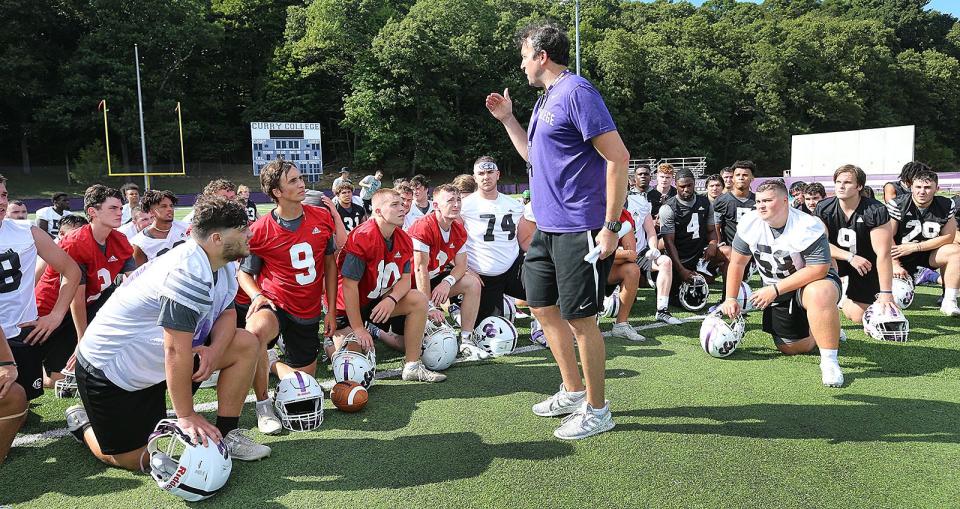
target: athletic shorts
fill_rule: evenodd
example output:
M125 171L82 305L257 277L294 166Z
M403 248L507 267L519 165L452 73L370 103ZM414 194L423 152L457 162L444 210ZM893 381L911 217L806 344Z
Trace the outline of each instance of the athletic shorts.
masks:
M246 325L246 315L249 309L249 304L241 304L235 302L236 318L237 329L244 329Z
M503 310L503 296L508 295L517 299L526 300L527 294L525 290L526 285L523 279L525 261L522 251L508 270L501 274L492 276L479 275L483 285L481 289L480 302L477 318L478 322L490 316L502 316Z
M533 308L558 305L563 320L583 318L597 315L602 309L603 291L613 263L613 255L591 264L583 259L593 248L598 230L570 233L550 233L537 230L534 235L523 265L523 283L527 291L527 303Z
M361 308L361 320L365 325L369 323L385 331L390 331L396 334L403 335L405 324L405 315L391 317L386 322L380 323L374 323L370 322L370 316L372 309L382 301L386 297L382 297L378 299L369 301L366 306ZM348 317L345 315L338 315L336 324L337 330L341 330L350 326Z
M775 344L789 344L806 338L810 335L809 324L806 311L802 304L802 296L803 288L783 294L763 311L762 326L763 330L773 336ZM838 290L838 296L841 292L842 286L840 279L835 273L831 272L825 277L834 283Z
M46 351L43 363L44 367L48 373L61 372L69 359L75 351L77 346L77 342L76 329L70 313L67 313L63 321L51 334L45 344Z
M899 259L901 265L911 276L915 275L919 267L924 267L932 269L930 262L931 251L925 251L925 252L913 253Z
M130 452L145 446L157 423L166 417L166 381L135 391L128 391L119 387L109 380L102 371L89 364L82 356L78 355L75 373L80 397L99 445L104 454L113 455ZM194 356L194 372L199 368L199 358ZM199 387L200 383L191 383L194 394Z
M277 319L279 328L278 336L269 342L271 347L282 335L284 341L285 363L293 368L300 368L309 365L317 360L322 344L319 322L305 323L300 319L295 317L278 307L275 311L268 306L259 309L266 309L274 313Z
M12 352L14 360L17 364L18 377L16 381L25 390L27 399L32 400L37 398L43 394L43 361L46 351L45 345L29 345L22 342L33 329L32 327L24 327L18 336L6 339Z
M861 277L854 269L848 272L848 284L845 292L845 296L852 301L865 304L871 304L876 301L876 296L880 290L877 271L871 271Z
M655 272L658 272L654 267L654 263L647 257L648 249L646 249L637 255L637 264L641 272L641 276L640 280L641 286L645 285L655 289L656 286L656 277Z

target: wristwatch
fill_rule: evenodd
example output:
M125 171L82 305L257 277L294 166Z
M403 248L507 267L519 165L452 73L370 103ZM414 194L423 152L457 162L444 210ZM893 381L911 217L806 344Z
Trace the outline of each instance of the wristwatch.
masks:
M604 228L609 230L615 233L619 233L622 227L622 223L618 221L608 221L604 223Z

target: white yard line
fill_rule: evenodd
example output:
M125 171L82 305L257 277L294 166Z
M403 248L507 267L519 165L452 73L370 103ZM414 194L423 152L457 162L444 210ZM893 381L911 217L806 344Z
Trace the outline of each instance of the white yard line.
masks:
M69 431L65 427L34 434L18 434L13 443L13 447L26 447L61 438L69 435ZM399 377L401 373L401 369L392 369L376 373L375 379L389 379ZM216 410L218 402L214 401L195 405L195 411L199 413ZM530 344L532 345L515 348L509 355L521 354L543 349L543 346ZM656 322L635 328L639 330L647 330L660 328L668 325L660 322ZM321 382L321 386L328 392L335 385L335 380L329 379ZM694 316L683 319L684 322L703 320L704 316ZM251 394L244 400L248 404L255 402L255 397ZM475 361L464 361L459 359L454 363L469 362ZM174 417L173 411L168 411L168 416Z

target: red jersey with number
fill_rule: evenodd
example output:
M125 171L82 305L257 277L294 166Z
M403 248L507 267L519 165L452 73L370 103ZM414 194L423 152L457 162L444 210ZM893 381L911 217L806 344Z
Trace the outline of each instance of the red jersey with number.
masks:
M359 305L362 309L372 300L379 299L388 293L400 280L403 275L404 267L409 267L412 263L413 250L411 238L400 228L396 228L392 236L392 244L389 248L375 220L368 220L350 232L346 242L338 256L338 284L337 315L346 315L343 292L343 264L347 254L351 254L365 263L365 269L358 285Z
M620 223L624 224L629 223L631 226L631 230L636 236L637 229L635 221L632 214L625 208L624 208L621 213L619 220ZM618 240L618 244L622 247L622 237Z
M415 221L408 232L414 243L421 243L429 248L429 256L428 271L431 278L435 277L443 271L452 269L457 255L466 243L467 234L463 225L457 222L453 222L445 240L435 213L431 213Z
M259 218L251 227L250 252L262 259L258 280L262 293L279 307L294 316L307 320L319 317L322 313L322 304L325 252L335 232L333 219L326 208L303 205L304 213L300 224L296 231L290 231L280 225L272 212Z
M112 229L107 238L104 251L93 237L92 226L88 224L70 233L60 241L60 247L78 264L85 269L85 297L88 304L97 300L113 283L115 279L133 253L133 249L125 235ZM60 286L60 275L53 267L48 265L35 289L39 315L43 316L51 312L58 298Z

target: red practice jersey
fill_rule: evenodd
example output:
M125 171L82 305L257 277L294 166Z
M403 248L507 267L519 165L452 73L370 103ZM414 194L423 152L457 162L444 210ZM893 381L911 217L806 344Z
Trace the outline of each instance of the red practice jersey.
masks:
M133 253L133 249L125 235L113 229L106 239L106 250L102 251L92 234L92 227L88 224L69 234L61 240L60 247L77 263L85 268L86 284L85 296L88 304L98 299L104 291L108 289ZM60 275L53 267L48 265L35 289L39 315L43 316L51 312L58 298L60 285Z
M452 268L456 257L466 243L467 235L465 228L461 223L453 222L447 240L444 240L435 212L429 214L417 220L409 229L408 233L415 243L419 242L429 247L429 255L430 259L428 265L429 276L432 278L444 271Z
M630 223L632 230L636 237L637 227L634 219L632 214L625 208L624 208L618 221L622 224ZM622 237L617 243L622 247ZM642 246L638 246L637 248L639 251Z
M343 292L343 264L347 254L351 254L365 263L365 269L361 279L358 283L359 305L362 309L372 300L380 299L394 287L403 275L403 267L412 265L413 252L411 239L400 227L394 230L392 249L388 249L385 241L375 220L368 220L350 232L346 243L338 256L339 277L338 282L337 315L346 315Z
M301 319L312 319L321 316L324 272L324 258L327 247L334 234L334 221L326 208L303 205L304 215L297 231L290 231L280 226L272 213L260 217L251 227L250 251L263 259L258 278L262 293L285 311Z

